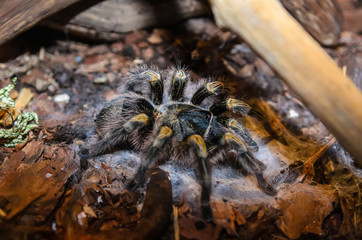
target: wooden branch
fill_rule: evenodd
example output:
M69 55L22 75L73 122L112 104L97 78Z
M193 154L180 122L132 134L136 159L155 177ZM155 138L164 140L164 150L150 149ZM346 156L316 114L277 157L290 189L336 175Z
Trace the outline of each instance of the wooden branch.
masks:
M280 75L295 92L300 95L304 102L309 108L326 126L337 138L342 145L351 153L357 163L362 167L362 96L361 92L348 77L344 76L340 68L286 11L277 0L210 0L212 9L217 23L234 31L247 41Z
M22 32L28 29L33 26L41 20L50 15L72 4L82 0L2 0L0 3L0 45L16 36Z

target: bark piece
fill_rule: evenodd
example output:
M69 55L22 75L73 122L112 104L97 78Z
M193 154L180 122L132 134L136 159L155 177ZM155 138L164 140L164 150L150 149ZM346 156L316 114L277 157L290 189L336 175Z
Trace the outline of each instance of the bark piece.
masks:
M159 239L170 224L172 209L172 198L171 183L167 173L162 170L157 170L152 173L150 181L147 188L146 196L140 218L136 225L138 219L134 219L133 215L138 214L125 214L130 209L135 207L136 201L126 199L133 196L127 192L118 195L114 195L93 183L89 180L95 181L99 176L87 177L87 174L83 174L83 179L81 183L76 185L60 210L57 214L57 223L63 230L65 239L77 239L81 238L88 239L132 239ZM93 206L91 211L88 206ZM103 170L101 175L106 173ZM119 202L115 199L118 196ZM94 213L98 217L94 218Z
M163 25L170 25L188 18L202 15L208 12L209 8L205 1L201 0L177 0L169 1L165 0L159 1L153 0L149 1L139 0L110 0L100 2L86 9L81 6L69 8L55 16L43 22L47 26L63 30L65 29L72 34L88 38L107 40L117 40L123 35L119 34L139 29Z
M33 141L29 143L21 150L25 153L25 156L24 163L33 163L37 161L41 156L44 150L44 146L45 148L43 141Z
M292 0L294 1L286 0L280 0L283 5L303 26L319 43L326 46L330 46L338 44L339 39L342 27L343 17L341 9L337 0Z
M171 182L168 173L160 169L158 169L151 174L150 182L147 187L146 197L143 208L141 214L141 219L138 224L134 232L138 233L134 239L158 239L162 234L168 227L170 223L171 216L172 210L172 193Z
M343 29L349 31L351 31L355 33L361 33L362 31L362 23L361 25L362 17L362 2L359 0L337 0L340 4L343 11L344 19Z
M11 172L16 170L22 162L25 157L25 153L23 151L19 151L14 153L8 158L5 158L4 162L1 164L0 169L0 182L2 179L6 174L6 173Z
M0 2L0 45L5 42L11 39L22 32L28 29L36 24L41 20L46 17L80 0L13 0L5 0Z
M64 187L68 179L76 170L74 163L66 161L69 156L67 150L59 148L57 153L57 157L51 161L43 161L32 164L22 164L14 171L7 172L0 183L0 197L8 200L8 204L1 207L6 213L5 221L10 221L15 217L21 213L24 215L28 214L33 215L37 215L37 219L35 222L43 222L53 210L59 199L63 193ZM20 221L28 221L26 217Z

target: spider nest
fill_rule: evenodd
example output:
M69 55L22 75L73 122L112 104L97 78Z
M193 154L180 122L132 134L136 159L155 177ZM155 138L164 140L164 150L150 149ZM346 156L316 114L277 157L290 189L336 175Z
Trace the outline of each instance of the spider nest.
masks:
M270 195L276 195L276 190L264 179L263 172L266 168L265 164L253 156L252 152L258 150L258 146L237 118L247 115L261 117L260 113L243 101L232 97L223 83L214 79L203 79L197 83L192 82L189 72L185 68L173 67L165 71L159 71L156 67L138 66L125 76L125 85L121 96L105 105L96 118L95 127L99 140L89 148L89 154L94 157L111 152L118 146L125 145L143 154L141 163L133 179L128 183L127 188L133 191L145 182L148 175L148 170L167 161L173 161L181 165L192 166L201 186L201 209L205 220L212 221L213 215L210 206L210 197L212 180L211 167L216 164L227 163L241 172L254 175L262 191Z

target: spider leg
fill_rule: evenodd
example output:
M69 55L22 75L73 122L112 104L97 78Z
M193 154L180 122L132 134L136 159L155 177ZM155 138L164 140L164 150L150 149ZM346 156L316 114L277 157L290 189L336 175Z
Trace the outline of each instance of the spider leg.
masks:
M227 99L222 101L218 101L211 106L209 110L215 115L217 116L227 111L230 111L236 114L246 115L247 114L251 111L251 107L248 104L243 101L237 99L231 98L227 98Z
M227 99L222 101L218 101L211 106L209 110L215 115L217 116L227 111L229 111L235 114L243 116L245 115L249 115L260 119L264 119L264 117L262 113L257 109L252 107L245 102L237 99L231 98L227 98Z
M224 84L222 82L218 81L212 81L214 82L209 82L197 90L191 99L191 103L197 105L201 104L202 101L207 97L211 95L216 95L220 93L224 88Z
M158 105L162 103L163 87L163 82L161 78L161 75L155 71L151 70L148 70L141 73L139 74L148 76L151 87L151 99L154 104Z
M211 181L211 169L209 161L207 157L208 155L206 145L203 139L200 135L195 135L188 136L187 143L192 146L195 151L197 158L197 166L195 170L200 174L200 180L202 189L201 196L201 206L203 215L205 219L210 223L213 219L213 214L210 205Z
M140 185L144 183L145 177L146 172L155 161L158 154L163 151L163 150L173 135L173 133L172 129L166 126L162 126L159 132L152 145L145 154L144 159L141 163L141 165L138 169L133 180L131 180L127 187L130 191L135 191L138 187Z
M175 71L172 78L171 95L171 100L176 101L180 101L183 96L183 92L187 81L188 75L184 70L180 69L179 69Z
M247 145L257 151L258 149L257 143L253 140L244 126L235 119L226 117L218 117L217 120L219 122L226 127L230 128L235 131L235 133L241 136L243 140L247 143Z
M246 169L250 169L249 171L255 176L257 180L259 185L264 192L269 195L275 195L276 191L265 179L262 173L266 166L260 161L256 159L249 153L241 139L235 135L231 133L225 133L225 135L221 138L220 145L227 145L233 150L235 150L238 155L237 162Z
M134 131L143 127L147 125L149 121L149 117L144 113L142 113L135 116L130 119L119 128L118 128L110 134L103 136L103 138L92 147L91 151L91 155L94 156L98 156L107 152L124 141L128 135Z

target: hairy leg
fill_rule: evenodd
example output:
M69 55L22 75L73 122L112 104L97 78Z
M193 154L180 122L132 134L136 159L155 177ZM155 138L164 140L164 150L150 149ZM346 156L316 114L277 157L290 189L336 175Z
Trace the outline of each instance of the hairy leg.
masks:
M240 122L235 119L226 117L218 117L217 120L219 122L224 126L228 128L230 128L235 131L235 133L241 136L241 137L246 143L249 147L253 148L253 150L257 151L258 149L257 143L252 139L248 132L245 128Z
M187 138L187 143L192 146L196 154L197 158L195 169L195 172L199 174L199 178L200 184L202 188L201 197L201 207L204 218L210 223L213 219L213 215L212 211L210 207L211 182L211 169L209 161L207 157L208 156L207 152L206 145L203 139L200 135L192 135Z
M162 126L159 132L152 145L148 150L145 155L141 163L141 165L138 169L133 180L131 180L127 186L128 190L135 191L144 181L146 172L152 164L156 161L158 156L160 153L165 147L169 142L173 135L173 130L166 126Z
M230 150L234 150L237 155L236 159L238 164L255 176L257 180L259 185L264 192L269 195L275 195L276 191L265 179L262 172L265 168L264 163L254 158L250 152L249 152L241 139L234 134L230 133L226 133L219 139L219 146L228 146Z
M192 103L196 105L200 105L203 100L207 97L213 95L217 95L223 91L224 89L224 85L222 82L218 81L211 81L213 82L208 82L203 86L201 87L196 91L191 99L191 103Z
M173 73L172 80L171 90L170 97L171 95L171 100L176 101L182 101L184 89L187 81L189 77L189 74L183 70L182 69L178 69Z
M135 131L144 127L148 124L149 120L149 118L144 112L133 117L121 126L105 136L93 146L91 147L91 151L90 151L92 156L98 156L104 154L108 152L113 148L126 140L129 135L130 134L134 131Z
M157 105L161 104L163 99L162 100L163 91L164 85L163 87L163 82L161 78L161 75L157 72L152 70L148 70L141 73L140 74L140 75L144 75L148 77L149 82L151 86L151 95L150 97L153 103Z

